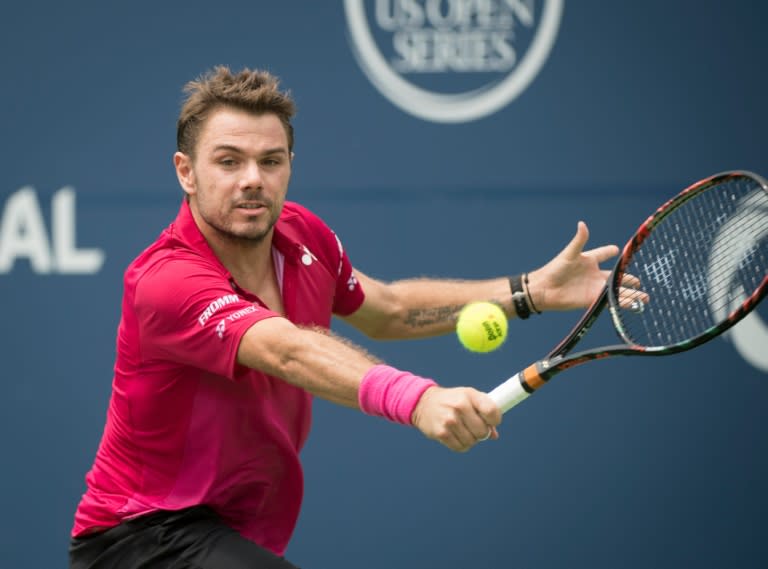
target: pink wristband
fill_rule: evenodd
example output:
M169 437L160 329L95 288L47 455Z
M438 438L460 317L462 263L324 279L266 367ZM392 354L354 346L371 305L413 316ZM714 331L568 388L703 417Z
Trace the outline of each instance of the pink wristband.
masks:
M422 395L428 388L437 385L433 380L411 374L386 365L376 365L367 372L361 382L358 394L358 399L361 410L366 414L379 416L404 425L412 425L412 414Z

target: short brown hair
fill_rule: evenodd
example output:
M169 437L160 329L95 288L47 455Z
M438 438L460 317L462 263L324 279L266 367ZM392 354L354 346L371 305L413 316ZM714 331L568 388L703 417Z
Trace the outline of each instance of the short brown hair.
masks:
M186 84L183 91L188 95L182 106L177 124L177 150L193 157L199 133L205 121L213 110L223 107L232 107L256 114L274 113L280 120L285 128L288 140L289 151L292 151L294 142L293 129L290 121L295 113L295 105L289 93L278 90L279 80L267 71L244 69L234 75L227 66L216 66L213 70L206 72L197 79Z

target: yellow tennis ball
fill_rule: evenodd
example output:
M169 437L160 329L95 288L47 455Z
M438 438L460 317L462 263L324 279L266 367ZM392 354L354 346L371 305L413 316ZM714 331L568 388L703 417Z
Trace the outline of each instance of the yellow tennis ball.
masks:
M459 314L456 326L456 332L459 340L464 347L470 351L483 353L493 351L503 344L507 336L508 322L505 314L499 306L490 302L473 302L465 306Z

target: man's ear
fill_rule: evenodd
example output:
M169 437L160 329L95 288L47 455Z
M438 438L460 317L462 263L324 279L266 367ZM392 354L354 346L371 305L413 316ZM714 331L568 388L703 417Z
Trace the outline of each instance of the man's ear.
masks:
M178 180L182 188L187 195L191 195L196 193L196 186L193 167L192 169L192 160L187 154L177 151L173 156L173 160Z

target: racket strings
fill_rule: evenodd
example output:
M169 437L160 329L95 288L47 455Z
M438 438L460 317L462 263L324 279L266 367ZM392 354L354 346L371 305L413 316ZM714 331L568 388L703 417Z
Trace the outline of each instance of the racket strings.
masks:
M626 341L649 347L658 347L684 343L705 334L723 322L765 282L768 264L768 193L762 185L748 176L734 176L691 193L686 200L675 205L671 210L658 212L659 220L653 220L647 236L632 254L624 272L640 279L641 287L636 293L613 291L614 296L621 296L623 309L616 310L617 328ZM643 293L648 295L648 303L643 303Z

